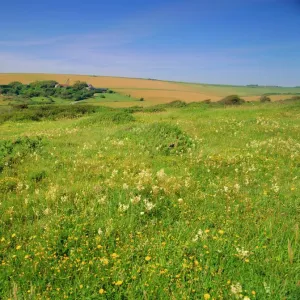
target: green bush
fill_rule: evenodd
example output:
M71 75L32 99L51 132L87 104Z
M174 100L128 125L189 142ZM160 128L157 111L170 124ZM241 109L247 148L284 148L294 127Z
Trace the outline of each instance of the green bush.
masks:
M271 102L271 98L270 97L266 95L262 95L260 98L260 102L264 103L267 102Z
M240 105L246 102L245 101L245 100L241 98L237 95L230 95L224 98L219 101L218 102L218 103L226 105Z
M192 141L190 137L179 128L178 126L162 122L164 123L154 123L144 127L140 130L135 131L140 138L140 142L145 146L147 150L154 154L159 153L165 155L177 154L186 152L192 145Z
M3 112L5 113L0 114L0 123L7 121L24 121L29 120L33 121L50 120L56 120L66 118L72 119L73 118L77 118L88 114L92 114L98 111L101 108L97 107L88 105L41 105L37 106L32 106L27 109L21 109L17 108L11 111Z

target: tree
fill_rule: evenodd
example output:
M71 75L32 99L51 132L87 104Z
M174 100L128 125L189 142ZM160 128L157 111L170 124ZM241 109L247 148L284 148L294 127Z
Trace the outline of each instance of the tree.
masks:
M87 86L88 88L88 84L85 82L77 81L73 84L72 88L77 91L85 89Z

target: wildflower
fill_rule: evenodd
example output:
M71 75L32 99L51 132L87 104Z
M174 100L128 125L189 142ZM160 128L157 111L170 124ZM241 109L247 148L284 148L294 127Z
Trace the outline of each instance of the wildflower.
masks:
M100 237L103 233L102 229L100 227L98 230L98 235L100 235Z
M123 283L124 282L120 280L116 282L115 283L116 286L121 286Z
M99 291L99 294L104 294L105 292L105 290L101 288Z
M123 185L123 189L126 190L128 190L129 186L125 183Z
M194 242L198 241L199 237L200 238L203 240L207 238L207 236L206 232L209 232L209 230L207 231L206 229L205 232L204 232L200 229L192 240Z
M235 295L238 295L242 293L242 287L240 283L238 281L236 284L232 284L231 287L231 293Z
M211 298L210 296L211 295L207 293L205 294L204 295L204 299L207 300Z
M144 201L145 207L147 211L151 211L156 205L146 199Z
M14 232L11 237L14 238L16 237L16 234Z
M112 256L111 257L114 259L118 258L120 256L118 254L114 253L110 255Z
M256 295L256 291L255 293L254 289L251 293L252 295Z
M146 261L150 261L151 259L151 257L150 256L146 256L145 259Z
M247 296L246 296L242 299L245 300L249 300L251 299Z
M130 205L127 205L119 203L119 206L118 211L121 212L126 212L128 210L129 206Z
M227 186L224 186L224 190L226 194L227 193L229 189Z
M80 287L81 290L83 287L82 283L79 287Z
M179 204L182 204L183 203L183 199L181 198L179 198L178 201Z
M19 244L16 248L16 250L20 250L21 248L21 246Z
M156 174L158 179L163 180L166 176L165 171L164 173L164 169L161 169L161 170L156 173L158 174Z
M221 236L222 234L223 236L224 232L223 230L219 230L218 232Z
M5 240L5 238L3 236L1 239L1 242L4 242Z
M141 198L141 196L139 195L134 197L130 200L132 204L138 204L140 202Z
M107 258L101 258L100 261L101 261L103 265L108 265L109 261Z
M236 248L236 251L239 253L235 256L237 256L242 259L243 259L247 258L250 254L249 251L244 250L243 246L240 250L240 248Z

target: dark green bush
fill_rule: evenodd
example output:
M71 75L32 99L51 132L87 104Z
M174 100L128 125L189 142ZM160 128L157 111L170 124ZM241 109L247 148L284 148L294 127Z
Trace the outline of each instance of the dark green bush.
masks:
M271 102L271 98L270 97L266 95L262 95L260 98L260 102L264 103L267 102Z
M230 95L224 98L219 101L218 102L218 103L226 105L240 105L246 102L245 101L245 100L241 98L237 95Z
M165 107L175 108L179 108L186 107L187 105L184 101L178 100L174 100L176 101L173 101L169 103L162 105Z
M192 141L190 137L179 128L178 126L167 123L154 123L144 127L140 130L136 132L140 138L140 143L143 144L152 154L159 153L166 155L177 154L186 152L192 145Z

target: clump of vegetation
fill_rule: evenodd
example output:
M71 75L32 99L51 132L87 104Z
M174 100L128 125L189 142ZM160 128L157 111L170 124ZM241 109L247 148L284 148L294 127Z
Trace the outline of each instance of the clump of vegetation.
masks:
M65 118L69 118L69 119L81 117L81 116L94 113L101 108L93 106L87 105L70 105L72 106L66 105L41 105L39 106L32 106L26 109L25 110L26 106L21 109L19 106L16 107L12 110L4 112L0 115L0 123L7 121L23 121L28 120L32 121L51 120L56 120Z
M192 141L190 137L185 133L177 126L173 124L163 122L161 123L154 123L150 125L141 128L137 131L139 136L141 137L141 142L145 144L147 149L152 153L160 153L166 155L184 153L192 146Z
M178 108L182 108L187 106L187 105L184 101L178 100L176 100L171 102L163 105L165 106L163 107Z
M132 114L132 112L127 109L117 109L103 108L96 114L92 116L87 119L80 121L81 126L82 125L89 125L96 124L109 123L122 124L136 121Z
M3 171L4 167L10 167L14 164L18 163L22 160L28 155L41 148L44 142L44 140L40 137L28 138L30 137L21 137L14 140L8 140L0 141L0 173Z
M29 99L35 97L58 97L64 99L76 101L87 99L93 97L95 93L101 93L103 92L114 93L113 91L105 89L98 89L90 88L86 82L77 81L72 85L59 85L57 81L51 80L45 81L39 81L33 82L27 85L19 82L13 82L7 85L0 85L0 94L7 96L17 96L27 98Z
M264 103L269 102L271 102L271 98L270 97L266 95L262 95L260 98L260 102Z
M235 95L231 95L227 96L219 101L218 102L218 103L226 105L240 105L246 102L245 101L245 100L241 98L239 97L241 96Z

